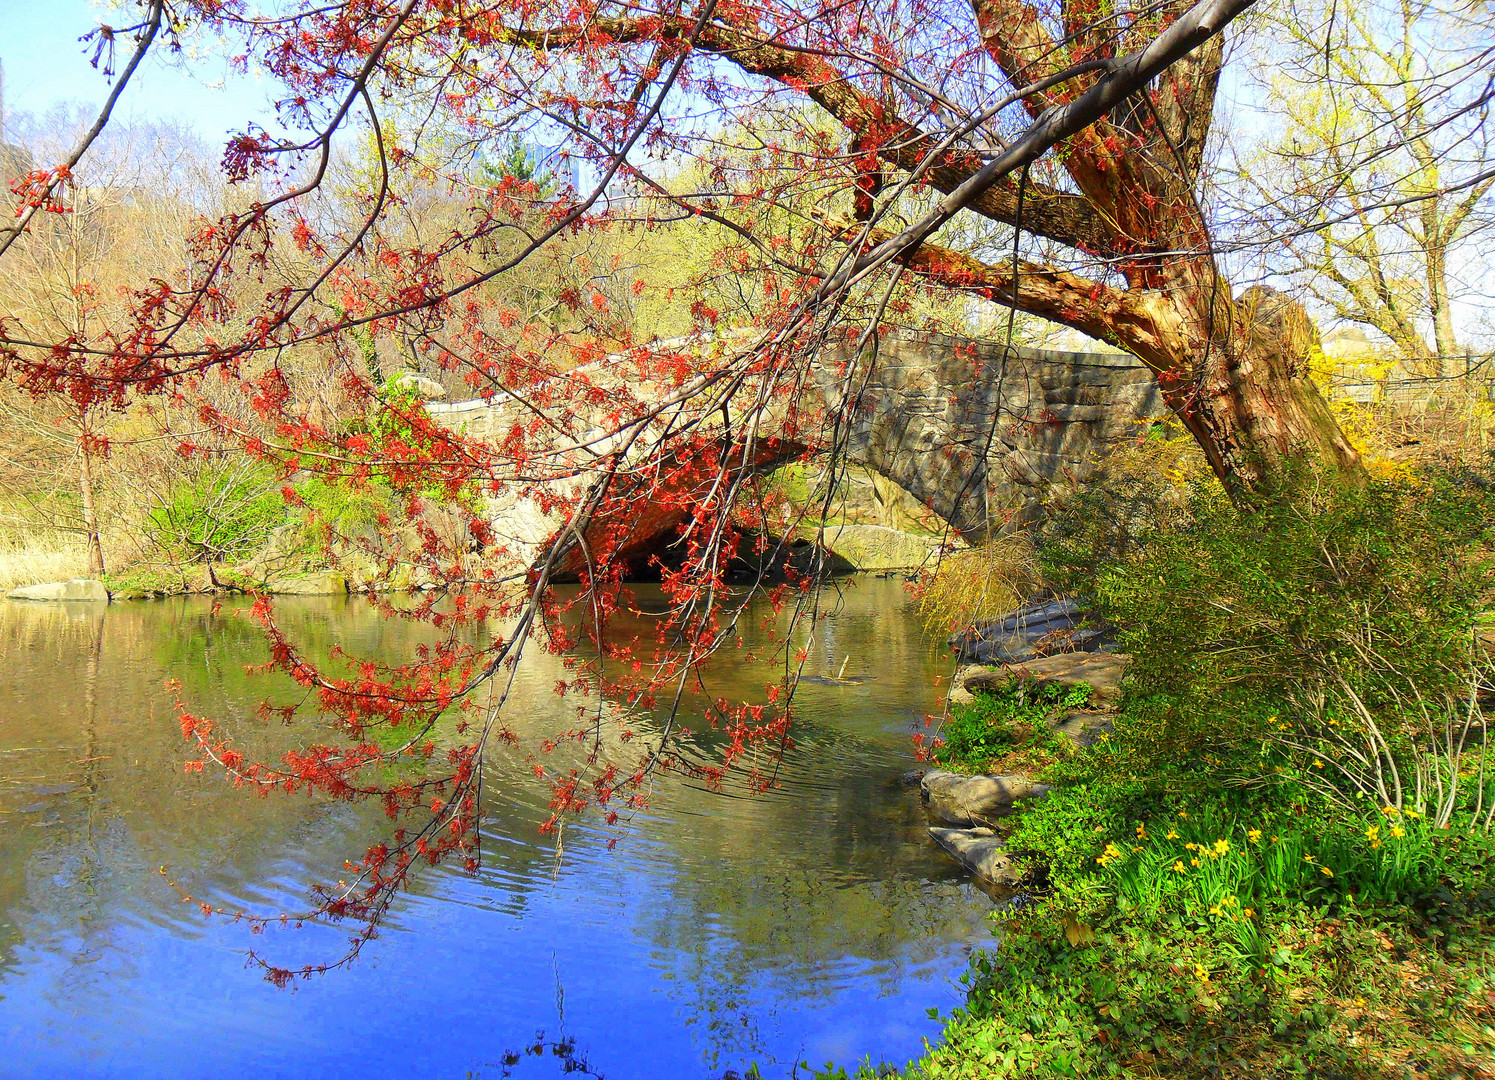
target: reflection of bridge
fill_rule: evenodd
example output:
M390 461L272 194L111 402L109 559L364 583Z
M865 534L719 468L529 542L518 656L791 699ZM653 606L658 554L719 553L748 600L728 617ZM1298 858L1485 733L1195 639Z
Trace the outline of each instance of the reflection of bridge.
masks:
M1152 374L1130 355L1057 352L974 342L930 334L904 333L883 339L875 355L865 354L849 372L846 353L823 355L814 365L809 394L836 419L844 384L857 388L845 442L846 456L897 483L969 540L978 540L1007 525L1033 519L1053 486L1071 487L1088 483L1111 448L1136 430L1137 423L1166 413ZM473 436L497 439L534 414L505 399L428 404L434 417ZM498 529L534 552L560 523L510 501L493 507ZM755 463L765 470L799 455L805 443L798 439L763 448ZM642 551L683 520L679 513L649 522L629 545ZM767 425L760 430L760 439L779 435Z

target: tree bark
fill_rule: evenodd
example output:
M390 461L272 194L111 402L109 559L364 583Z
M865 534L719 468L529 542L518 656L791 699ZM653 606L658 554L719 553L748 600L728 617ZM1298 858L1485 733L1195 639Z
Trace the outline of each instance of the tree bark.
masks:
M81 514L87 538L87 572L91 578L102 576L105 570L98 519L95 504L95 496L91 468L91 458L86 448L81 451L79 478L79 489L81 505Z

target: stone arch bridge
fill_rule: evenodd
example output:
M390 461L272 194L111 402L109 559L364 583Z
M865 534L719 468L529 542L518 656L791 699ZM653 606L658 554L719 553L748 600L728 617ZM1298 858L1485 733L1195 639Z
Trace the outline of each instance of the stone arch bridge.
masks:
M847 434L846 457L896 483L970 542L1036 518L1056 487L1072 489L1092 481L1112 449L1167 412L1151 372L1131 355L1040 350L923 333L905 332L881 338L877 348L858 357L851 384L859 387ZM502 438L521 415L513 402L481 400L427 403L431 415L448 426L476 436ZM492 509L496 530L520 550L541 552L559 524L528 508L499 502ZM827 403L839 403L849 352L831 350L817 359L810 383ZM642 524L628 545L642 553L679 523L665 515ZM780 463L769 458L760 463L766 469Z

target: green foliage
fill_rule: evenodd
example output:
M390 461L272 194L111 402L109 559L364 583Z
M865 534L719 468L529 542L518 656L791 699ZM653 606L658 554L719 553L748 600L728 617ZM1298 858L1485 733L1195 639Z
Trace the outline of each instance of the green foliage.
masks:
M559 189L560 184L552 169L544 163L538 150L526 144L523 139L516 135L511 138L506 149L496 160L485 160L480 162L477 169L479 183L498 187L510 179L536 185L538 198L548 198Z
M263 546L272 530L286 521L286 507L274 473L268 467L255 462L243 461L235 463L211 463L172 486L165 501L148 511L144 525L146 535L169 557L186 561L211 563L243 558Z
M1179 466L1161 492L1157 476L1137 482L1128 508L1101 497L1043 538L1045 563L1073 589L1091 593L1133 659L1113 734L1045 769L1052 793L1013 818L1007 846L1031 867L1044 890L1041 900L1004 922L1001 949L972 962L968 1004L948 1018L943 1042L905 1074L939 1079L1094 1075L1375 1078L1483 1076L1495 1055L1495 842L1474 812L1492 796L1476 692L1484 663L1471 643L1490 594L1495 488L1470 475L1432 474L1350 490L1307 488L1243 514L1216 487ZM1017 735L1028 704L1007 696L958 712L947 737L953 756L996 753ZM1417 798L1381 798L1381 771L1437 783L1446 813L1419 814ZM1321 749L1334 741L1347 751L1374 727L1375 784L1360 784ZM1155 451L1154 475L1170 469L1164 447ZM1471 718L1468 737L1454 733L1458 715Z
M387 521L394 506L394 495L387 485L377 481L359 484L348 482L332 482L315 477L297 485L296 492L307 515L308 523L302 534L303 548L309 553L318 552L339 537L349 537L380 526Z
M944 743L936 751L935 759L941 764L962 767L978 767L1019 747L1046 743L1050 722L1064 713L1086 707L1090 702L1091 688L1083 683L1068 687L1052 683L1036 687L1019 682L997 693L978 693L974 703L954 706L950 719L940 733Z
M1420 482L1374 483L1362 490L1325 489L1242 513L1218 495L1196 494L1183 521L1154 531L1133 550L1094 571L1091 586L1100 612L1120 627L1120 647L1133 657L1129 695L1134 748L1151 748L1175 760L1197 758L1223 765L1230 756L1258 751L1281 717L1321 713L1327 694L1353 691L1373 710L1397 707L1410 695L1432 700L1467 689L1473 625L1491 583L1488 544L1495 499L1474 485L1434 477Z

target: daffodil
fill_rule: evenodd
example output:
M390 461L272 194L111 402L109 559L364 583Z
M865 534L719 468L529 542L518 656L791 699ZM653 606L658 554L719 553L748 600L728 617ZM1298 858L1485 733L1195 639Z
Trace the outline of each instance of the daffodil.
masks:
M1185 867L1182 861L1176 861L1172 868L1176 872L1181 873L1185 872Z
M1248 840L1252 843L1259 843L1263 834L1261 829L1252 828L1248 830Z

